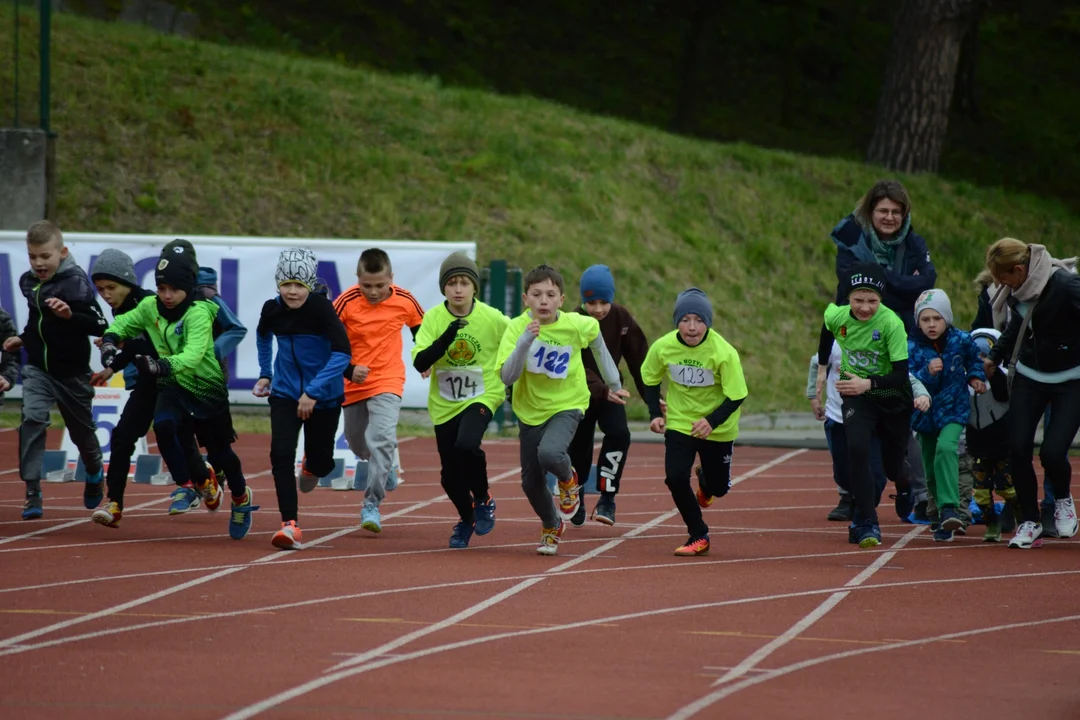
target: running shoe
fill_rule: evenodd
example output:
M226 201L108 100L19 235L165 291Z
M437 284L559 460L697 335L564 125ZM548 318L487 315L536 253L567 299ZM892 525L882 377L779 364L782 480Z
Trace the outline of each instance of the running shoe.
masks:
M295 521L283 522L280 530L276 532L272 538L272 545L283 550L298 550L302 549L302 534L301 530Z
M201 503L201 496L191 484L176 488L171 494L172 501L169 507L169 514L174 515L183 514L198 508Z
M235 496L232 500L229 525L229 535L236 540L243 539L250 529L252 522L251 513L259 510L259 506L253 506L253 491L249 485L245 490L245 496L238 503Z
M112 528L117 529L122 518L122 511L117 503L111 501L104 506L93 513L91 518L93 522Z
M461 521L457 523L454 527L449 543L449 548L460 549L467 548L475 529L474 524Z
M563 520L559 520L558 526L554 528L544 528L541 537L539 545L537 547L537 553L541 555L554 556L557 552L560 538L565 529L566 525Z
M580 488L578 484L578 476L576 471L572 471L572 477L565 481L558 481L557 486L559 497L558 509L563 520L571 520L577 512L580 504Z
M474 503L475 531L477 535L485 535L493 530L495 523L495 516L496 504L492 495L489 493L486 503Z
M687 557L707 555L711 546L707 535L696 539L690 539L683 545L679 547L674 551L674 555L682 557Z

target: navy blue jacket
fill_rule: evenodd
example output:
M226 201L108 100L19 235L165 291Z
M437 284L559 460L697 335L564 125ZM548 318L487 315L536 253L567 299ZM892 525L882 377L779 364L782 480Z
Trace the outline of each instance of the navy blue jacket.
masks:
M905 240L896 248L896 260L892 270L883 268L887 288L882 299L884 305L894 311L904 323L909 335L915 330L914 306L919 296L923 291L935 288L936 274L925 240L909 227ZM848 304L849 284L853 266L859 263L877 263L869 237L853 216L849 215L832 230L831 237L837 246L836 269L838 284L836 305Z
M271 395L298 400L303 393L316 401L316 408L324 408L342 404L344 397L344 372L351 360L351 348L345 328L327 297L318 293L311 293L303 306L294 310L288 308L279 296L266 302L263 306L256 335L261 378L271 379ZM273 357L272 338L277 338L277 354Z
M96 301L96 292L85 272L76 263L70 254L62 260L55 274L42 283L31 270L21 276L19 286L29 305L28 322L21 336L27 356L28 363L56 377L88 376L90 372L90 343L88 336L101 337L108 325ZM71 308L72 316L67 320L60 318L46 306L45 301L50 298L59 298Z
M930 393L932 403L929 412L915 411L912 417L912 427L916 432L936 433L949 424L968 425L971 409L968 381L973 378L987 381L978 349L968 332L949 326L944 335L935 342L926 337L921 331L916 331L909 339L909 369ZM930 374L928 368L930 362L935 359L942 359L943 369L935 375Z

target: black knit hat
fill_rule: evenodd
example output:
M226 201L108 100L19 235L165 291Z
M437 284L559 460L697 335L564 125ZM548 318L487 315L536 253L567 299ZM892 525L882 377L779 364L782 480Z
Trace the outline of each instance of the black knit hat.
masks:
M885 294L885 282L881 266L875 263L858 263L852 269L849 278L849 293L858 290L870 290L881 296Z
M197 277L197 265L193 263L183 254L163 253L155 269L155 279L158 284L165 284L191 295L194 291Z

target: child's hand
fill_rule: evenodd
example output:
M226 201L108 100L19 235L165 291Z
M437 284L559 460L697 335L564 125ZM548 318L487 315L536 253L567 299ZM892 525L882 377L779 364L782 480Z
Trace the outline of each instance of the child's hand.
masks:
M997 367L993 360L989 358L983 358L983 366L985 374L988 380L993 376L997 369Z
M914 399L914 408L924 413L930 410L931 404L931 400L929 396L921 396Z
M968 384L974 389L977 394L981 394L986 392L987 388L985 383L981 379L975 378L971 378Z
M95 387L102 387L106 386L115 373L111 368L106 368L101 371L93 374L90 380L90 384Z
M10 353L15 353L23 347L23 342L21 338L17 336L13 336L5 340L2 347L3 351Z
M539 321L534 319L527 326L525 330L535 338L539 335L540 329L540 325Z
M664 418L660 417L661 418L654 418L650 423L650 430L655 433L661 434L665 431L666 423Z
M299 398L297 412L298 417L302 420L307 420L311 415L315 406L315 401L305 393Z
M56 315L62 319L66 320L72 318L72 312L70 306L63 301L57 298L49 298L45 300L45 305Z
M825 390L828 366L824 365L818 365L815 387L816 387L816 397L821 398L825 396Z
M171 367L167 361L163 359L156 359L150 356L140 355L136 355L134 359L135 364L140 374L161 377L168 377L171 373Z
M359 384L364 382L370 371L369 367L363 366L355 366L353 372L351 380L355 383Z
M666 417L667 409L667 405L666 400L662 399L660 401L660 405L662 413L663 413L664 417Z
M260 378L252 389L252 394L256 397L268 397L270 394L270 387L271 381L266 378Z
M11 388L11 383L4 377L0 376L0 393L5 392Z
M626 400L630 395L629 391L622 389L615 391L608 390L607 401L621 405L626 405Z
M702 418L694 423L691 429L691 436L698 438L707 438L713 430L712 426L706 419Z
M943 370L943 362L940 358L936 358L931 360L928 366L928 371L931 376L935 376Z
M836 384L836 388L841 395L850 396L855 396L863 394L871 388L871 381L868 379L855 377L855 378L839 380Z
M424 371L420 373L422 378L427 380L430 376L432 371L429 367L429 369Z
M825 415L818 397L810 398L810 403L815 419L820 421L824 419Z
M95 337L97 338L93 338L93 343L96 347L100 348L102 345L103 339L100 337Z

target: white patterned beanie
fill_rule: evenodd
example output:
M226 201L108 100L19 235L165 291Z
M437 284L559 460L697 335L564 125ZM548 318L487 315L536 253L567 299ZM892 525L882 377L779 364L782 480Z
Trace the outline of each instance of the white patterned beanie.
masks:
M316 257L311 251L305 248L288 248L280 253L275 273L275 280L278 287L289 282L296 282L302 284L310 290L315 286L318 264Z

